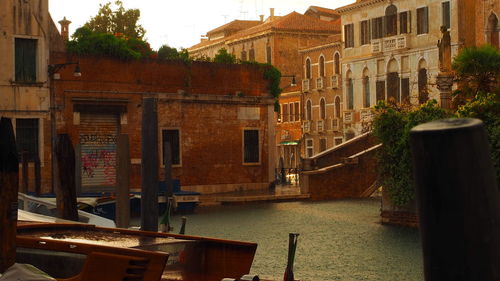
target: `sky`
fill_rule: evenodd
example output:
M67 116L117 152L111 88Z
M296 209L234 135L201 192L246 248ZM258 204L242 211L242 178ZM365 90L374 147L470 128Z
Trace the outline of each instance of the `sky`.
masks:
M334 9L355 2L355 0L246 0L178 0L174 1L164 0L122 0L125 9L137 8L142 12L139 22L146 30L145 38L154 50L165 44L179 49L189 47L200 42L200 37L210 30L236 19L251 20L258 20L260 14L264 14L266 19L269 15L269 8L275 8L275 15L282 16L294 11L304 13L310 5ZM99 4L104 4L115 0L49 0L49 10L53 19L59 28L58 21L65 17L72 22L70 26L70 35L98 12Z

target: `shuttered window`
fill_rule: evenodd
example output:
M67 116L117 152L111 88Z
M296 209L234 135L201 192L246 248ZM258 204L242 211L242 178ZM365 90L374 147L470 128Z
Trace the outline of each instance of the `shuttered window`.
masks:
M372 39L377 39L382 38L384 33L383 30L383 17L379 17L371 20L372 21L371 25L372 31Z
M360 33L361 39L360 37L361 45L369 44L370 42L370 38L369 21L367 20L363 21L361 21L360 28Z
M410 88L409 78L402 78L401 81L401 103L409 104L410 102L409 98Z
M177 129L170 129L166 130L162 130L162 134L163 156L163 164L165 164L165 157L164 159L166 149L166 145L169 144L171 148L171 164L174 165L180 165L181 161L180 160L180 141L179 130Z
M244 130L244 163L258 163L260 162L259 151L259 131L257 130Z
M347 90L347 109L352 110L354 107L354 95L353 82L351 78L348 78L346 82Z
M428 24L428 7L417 8L417 34L423 34L428 33L429 29Z
M294 104L295 110L295 119L296 121L300 121L301 118L300 113L300 104L299 102L295 102Z
M16 119L16 142L18 155L21 162L21 155L25 150L28 154L28 161L34 161L39 154L39 119Z
M371 106L370 95L370 87L369 78L370 77L366 76L364 77L363 78L363 82L364 100L364 107L367 108Z
M383 100L385 100L385 81L376 81L376 98L377 102Z
M400 24L400 34L404 34L409 33L411 32L410 25L411 21L410 16L410 11L404 11L406 12L402 12L399 14Z
M355 47L354 46L354 26L353 24L349 24L344 26L345 44L345 48Z
M37 40L32 39L16 38L15 41L15 78L16 82L36 82L36 66Z

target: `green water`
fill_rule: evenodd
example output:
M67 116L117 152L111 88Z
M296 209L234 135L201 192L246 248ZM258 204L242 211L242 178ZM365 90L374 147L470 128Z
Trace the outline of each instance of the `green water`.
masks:
M186 234L254 242L259 243L251 273L262 277L281 281L286 264L289 231L300 233L294 266L295 278L304 281L341 280L364 280L403 281L423 280L423 268L418 230L387 226L379 224L380 201L373 199L346 200L323 202L297 202L199 208L195 214L188 215ZM175 215L172 221L177 232L180 225L180 216Z

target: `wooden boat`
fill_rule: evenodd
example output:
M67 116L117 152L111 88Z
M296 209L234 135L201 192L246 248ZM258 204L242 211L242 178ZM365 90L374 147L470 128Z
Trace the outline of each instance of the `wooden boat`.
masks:
M238 278L249 273L257 247L255 243L242 242L192 236L114 228L106 228L85 224L51 223L36 223L19 221L17 233L17 262L32 264L55 278L63 280L148 280L220 281L224 278ZM125 275L129 279L123 279Z

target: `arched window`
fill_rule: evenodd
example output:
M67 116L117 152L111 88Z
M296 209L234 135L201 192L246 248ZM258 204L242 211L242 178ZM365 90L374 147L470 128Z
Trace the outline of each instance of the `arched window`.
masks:
M362 82L363 84L363 104L364 108L367 108L371 106L370 93L370 84L369 73L367 68L365 68L365 69L363 72L363 78Z
M400 102L400 88L399 67L397 62L395 59L391 59L388 64L387 69L387 99L392 102Z
M346 95L347 105L347 109L351 110L354 109L354 96L353 81L351 71L348 71L346 75Z
M326 119L326 105L325 100L326 99L322 98L320 100L320 119Z
M341 104L340 106L341 100L339 96L338 95L335 99L335 116L336 118L340 118L341 116Z
M427 79L427 71L426 66L427 68L426 62L423 58L419 63L418 78L418 96L419 104L423 104L423 103L427 102L428 98Z
M251 48L249 51L249 60L251 61L255 61L255 52L254 48Z
M306 107L306 120L312 120L312 104L311 100L307 100Z
M496 47L497 49L500 47L499 36L499 29L498 20L497 16L493 13L489 16L488 20L487 37L487 42L492 45Z
M335 74L340 74L340 56L338 52L336 54L335 52L334 58L335 70Z
M311 62L309 58L307 58L306 61L306 70L305 68L306 74L306 79L310 79L311 77Z
M324 56L320 56L319 61L319 76L321 77L325 77L325 61Z
M385 17L386 31L385 36L393 36L397 34L397 9L395 5L390 5L386 8L385 13Z

